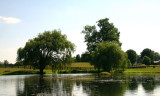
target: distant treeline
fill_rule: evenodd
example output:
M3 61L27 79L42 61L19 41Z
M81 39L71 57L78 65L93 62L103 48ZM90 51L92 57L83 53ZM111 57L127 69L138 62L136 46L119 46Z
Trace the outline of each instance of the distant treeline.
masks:
M140 54L140 55L137 54L135 50L131 49L127 50L126 52L128 56L128 58L130 61L129 60L131 66L131 63L133 67L134 64L141 63L139 64L151 65L155 65L154 61L159 61L160 59L160 53L154 51L148 48L145 48ZM90 54L89 52L85 52L85 53L80 54L82 55L78 54L74 57L74 61L77 62L90 62L91 58Z

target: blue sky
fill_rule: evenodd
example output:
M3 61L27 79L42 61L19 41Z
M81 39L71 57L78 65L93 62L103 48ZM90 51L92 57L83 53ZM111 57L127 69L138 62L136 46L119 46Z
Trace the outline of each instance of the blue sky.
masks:
M33 38L37 36L38 34L43 32L47 30L61 29L62 33L67 35L68 39L74 43L77 46L74 55L82 53L86 51L86 45L84 42L84 35L80 33L85 25L95 25L97 20L105 18L109 18L112 23L119 29L120 33L120 40L122 43L122 49L125 51L129 49L133 49L139 54L145 48L149 48L155 51L160 52L159 40L160 32L160 1L158 0L1 0L0 3L0 61L7 60L13 64L16 60L16 53L18 48L23 47L28 40Z

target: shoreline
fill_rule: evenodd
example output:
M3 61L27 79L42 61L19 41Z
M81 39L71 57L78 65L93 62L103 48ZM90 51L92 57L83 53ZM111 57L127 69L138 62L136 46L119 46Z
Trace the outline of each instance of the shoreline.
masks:
M34 74L39 74L39 70L37 69L35 70L31 69L15 68L0 68L0 75L19 75ZM160 67L152 68L153 67L149 67L145 68L139 68L127 69L123 72L120 73L124 74L122 73L127 74L134 73L141 74L150 73L148 74L152 73L153 74L160 73ZM53 73L51 69L45 69L44 72L44 74L64 74L79 73L98 73L97 70L60 70L62 71L54 70ZM10 72L5 72L7 70ZM103 72L102 70L101 72ZM113 73L112 71L111 73Z

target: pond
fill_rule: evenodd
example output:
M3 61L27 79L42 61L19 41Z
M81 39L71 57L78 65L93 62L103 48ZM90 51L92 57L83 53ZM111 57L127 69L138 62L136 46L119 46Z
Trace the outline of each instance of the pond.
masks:
M158 74L126 74L115 74L110 76L110 77L106 76L102 76L97 74L60 74L56 75L46 75L42 76L38 75L12 75L0 76L0 96L160 96L160 91L159 93L160 87L160 75Z

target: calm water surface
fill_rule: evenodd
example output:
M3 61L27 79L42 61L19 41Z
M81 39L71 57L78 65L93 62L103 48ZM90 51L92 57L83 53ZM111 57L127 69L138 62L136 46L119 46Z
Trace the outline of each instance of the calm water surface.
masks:
M109 77L105 76L101 76L96 74L60 74L58 75L46 75L42 76L38 75L14 75L0 76L0 96L160 96L160 75L158 74L150 75L152 74L146 74L140 75L142 74L133 74L127 75L121 74L113 75Z

